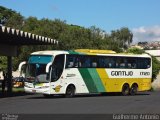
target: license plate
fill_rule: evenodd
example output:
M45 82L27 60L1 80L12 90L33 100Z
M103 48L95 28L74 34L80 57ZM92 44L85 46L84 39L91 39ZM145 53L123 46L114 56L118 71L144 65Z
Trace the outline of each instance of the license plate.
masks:
M33 93L36 93L36 90L32 90Z

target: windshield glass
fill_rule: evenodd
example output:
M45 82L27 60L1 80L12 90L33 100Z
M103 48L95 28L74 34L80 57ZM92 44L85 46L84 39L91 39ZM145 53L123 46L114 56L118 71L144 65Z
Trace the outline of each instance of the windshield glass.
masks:
M29 59L28 63L35 64L37 63L42 64L46 64L50 62L51 62L51 61L53 58L53 56L47 55L31 55L29 58Z
M49 79L47 79L46 69L46 65L50 62L52 61L53 57L54 56L44 55L46 56L42 55L35 55L33 56L34 55L30 56L27 67L26 74L26 81L30 82L34 82L41 83L49 82Z

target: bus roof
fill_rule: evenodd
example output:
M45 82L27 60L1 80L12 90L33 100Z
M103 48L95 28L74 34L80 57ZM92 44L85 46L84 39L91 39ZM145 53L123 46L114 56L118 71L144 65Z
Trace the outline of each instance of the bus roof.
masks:
M93 55L108 56L121 56L136 57L151 57L150 55L146 54L138 54L122 53L117 53L111 50L101 50L85 49L79 49L75 50L71 50L67 51L59 50L54 50L40 51L34 52L30 55L51 55L55 56L59 54L74 54L89 55Z
M67 54L69 52L65 51L53 50L47 50L45 51L37 51L30 54L33 55L53 55L54 56L60 54Z
M75 49L77 50L73 50L77 52L88 53L92 53L95 54L93 53L102 54L113 54L117 52L110 50L102 50L88 49Z
M101 50L87 49L75 49L77 50L72 50L68 52L71 54L80 54L95 55L110 56L121 56L136 57L151 57L151 56L145 53L144 54L140 54L126 53L116 53L115 51L109 50Z

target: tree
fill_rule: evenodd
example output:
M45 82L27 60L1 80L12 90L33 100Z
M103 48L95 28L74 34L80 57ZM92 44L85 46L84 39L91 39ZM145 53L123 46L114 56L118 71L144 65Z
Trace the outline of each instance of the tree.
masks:
M123 46L124 48L128 48L128 45L129 47L132 42L133 35L129 29L125 27L124 27L120 29L120 40L122 40Z
M2 6L0 6L0 24L5 24L10 17L14 14L16 13L16 12L10 9L8 9Z
M35 17L31 17L25 18L20 14L14 11L1 6L0 7L0 20L1 24L11 27L35 34L36 34L58 40L60 44L56 45L47 45L49 46L44 45L32 46L34 45L28 46L24 46L20 48L20 55L16 58L14 58L13 68L16 69L21 61L27 60L31 52L42 50L50 50L57 49L61 50L78 49L108 49L113 50L117 52L121 52L128 47L128 46L132 41L132 34L128 28L122 28L118 30L114 30L109 34L108 34L103 30L95 26L92 26L89 28L82 27L77 25L67 24L66 21L61 21L60 19L56 19L52 20L46 18L40 19L40 20Z
M160 61L157 60L155 56L154 58L152 55L152 81L156 78L160 70Z
M129 47L132 42L133 35L129 29L125 27L124 27L119 30L112 30L111 33L111 38L114 43L115 47L117 46L118 49L127 49L128 47L128 45ZM118 51L117 49L116 51Z
M10 9L8 9L2 6L0 6L0 24L5 25L11 27L18 28L16 29L21 29L23 22L23 18L24 20L23 16L22 16L18 13L17 13L14 11Z
M130 48L125 52L129 53L138 54L142 54L146 52L142 49L136 48Z
M6 70L7 66L7 57L4 56L0 56L0 71L5 70Z

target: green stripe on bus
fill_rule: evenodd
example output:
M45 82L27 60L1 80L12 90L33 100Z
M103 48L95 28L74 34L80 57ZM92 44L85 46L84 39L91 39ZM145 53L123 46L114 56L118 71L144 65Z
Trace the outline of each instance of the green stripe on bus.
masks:
M98 92L98 91L91 76L88 70L86 69L88 68L79 68L79 71L88 89L90 93L94 93Z
M98 73L97 74L96 68L92 68L88 69L88 70L91 76L98 91L99 92L105 92L105 89L101 80Z
M72 50L67 51L70 53L68 54L81 54L78 52L76 52Z

